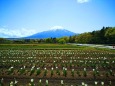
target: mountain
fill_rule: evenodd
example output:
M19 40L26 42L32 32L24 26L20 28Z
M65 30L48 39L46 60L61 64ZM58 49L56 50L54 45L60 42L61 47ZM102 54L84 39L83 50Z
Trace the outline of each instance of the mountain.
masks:
M65 36L72 36L77 34L75 33L65 29L54 29L56 30L51 30L40 32L30 36L24 38L30 39L34 39L41 38L39 39L46 38L51 38L52 36L52 38L56 37L57 38Z

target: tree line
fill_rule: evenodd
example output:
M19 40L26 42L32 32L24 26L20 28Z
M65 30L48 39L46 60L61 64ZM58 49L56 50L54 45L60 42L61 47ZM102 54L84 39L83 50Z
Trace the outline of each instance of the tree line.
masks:
M61 44L70 43L74 43L75 41L74 37L76 36L65 37L67 36L64 37L58 38L52 38L38 39L18 39L16 38L12 39L0 38L0 44L35 44L42 43L40 44L45 43L50 43L54 44L58 43Z
M77 36L75 40L77 43L83 43L96 44L115 44L115 27L104 27L100 30L95 31L84 33L83 33Z
M26 44L30 43L34 44L43 43L58 43L62 44L69 43L77 43L92 44L115 44L115 27L104 27L100 30L98 30L90 32L81 33L81 34L68 37L54 38L37 39L21 39L11 40L3 38L0 38L0 44Z

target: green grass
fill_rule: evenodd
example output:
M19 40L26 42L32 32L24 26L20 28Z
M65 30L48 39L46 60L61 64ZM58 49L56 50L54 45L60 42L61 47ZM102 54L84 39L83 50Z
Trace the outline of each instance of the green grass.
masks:
M69 44L0 44L0 48L1 50L4 49L75 49L88 50L92 50L105 51L110 51L115 52L115 50L106 49L105 47L105 49L101 48L90 47L86 46L81 46Z
M70 48L75 49L80 48L84 48L84 47L72 45L66 44L0 44L0 49L53 49L51 48L55 49L59 49L62 48L67 49L65 48L69 49L67 48L72 49Z

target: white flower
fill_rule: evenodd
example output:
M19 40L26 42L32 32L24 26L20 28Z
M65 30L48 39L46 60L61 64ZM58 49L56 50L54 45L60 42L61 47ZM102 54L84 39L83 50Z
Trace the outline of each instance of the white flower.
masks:
M27 66L24 66L24 70L25 68Z
M84 68L84 71L86 71L86 68Z
M95 71L95 69L92 70Z
M31 86L30 82L28 85Z
M74 71L74 69L71 70Z
M34 69L36 67L34 66L31 68Z
M31 72L33 69L34 68L31 68Z
M1 81L5 80L3 79L2 77Z
M64 69L67 70L67 68Z
M85 85L84 81L83 83L82 81L82 85Z
M110 86L112 82L110 80L109 82Z
M58 69L58 67L55 68Z
M53 70L53 66L51 69Z
M104 85L104 82L101 82L101 85Z
M109 71L112 72L112 70Z
M18 82L16 79L14 83L17 84Z
M35 81L33 80L35 79L31 79L31 82Z
M87 86L87 84L83 85L86 86Z
M72 60L70 60L70 63L72 63Z
M97 83L99 82L95 81L95 85L97 85Z
M46 80L46 84L48 84L48 80Z
M64 84L63 81L64 80L61 80L61 84Z
M13 86L13 81L11 81L10 84L10 86Z
M41 79L39 81L41 84Z
M13 68L15 67L11 67L11 69Z
M45 70L47 69L45 68L44 68Z

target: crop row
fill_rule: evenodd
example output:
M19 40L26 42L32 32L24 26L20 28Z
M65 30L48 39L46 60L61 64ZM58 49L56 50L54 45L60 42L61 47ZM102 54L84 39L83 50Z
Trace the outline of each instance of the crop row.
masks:
M90 86L91 82L93 86L105 86L105 84L108 84L108 86L112 86L112 82L110 81L105 82L103 81L96 81L90 82L90 83L85 81L79 82L74 82L73 84L71 83L67 83L66 80L58 80L58 83L56 83L55 82L55 86L67 86L65 85L74 86ZM49 81L53 82L50 80L46 79L46 80L39 79L36 81L33 79L31 79L27 82L26 82L25 86L49 86L53 83L49 83L51 82ZM8 81L10 82L6 85L11 86L16 86L20 85L18 80L15 78L11 81ZM3 86L4 86L5 79L4 81L3 77L0 81L0 85ZM54 85L54 84L53 84L53 85Z
M77 80L90 80L92 79L96 86L96 83L99 85L104 85L104 83L106 80L111 82L112 83L114 82L115 78L115 53L113 52L108 51L92 50L81 50L83 49L65 50L60 49L56 50L55 49L49 50L51 49L46 50L38 49L33 50L35 49L24 50L22 49L16 50L5 49L0 51L0 71L1 85L2 83L2 78L6 79L10 79L14 78L19 79L19 78L24 79L37 78L42 79L46 79L46 84L48 83L48 79L59 79L61 83L59 84L64 85L64 81L63 83L62 80L67 79L73 80L71 79ZM87 86L87 82L83 82L81 81L81 85L83 86ZM30 85L30 86L34 86L34 79L29 83ZM14 80L10 82L8 83L10 84L15 84L15 80ZM96 81L97 80L101 80L100 83L96 82ZM110 84L110 83L108 84L109 86ZM32 84L33 82L33 85ZM79 84L80 86L80 83Z

